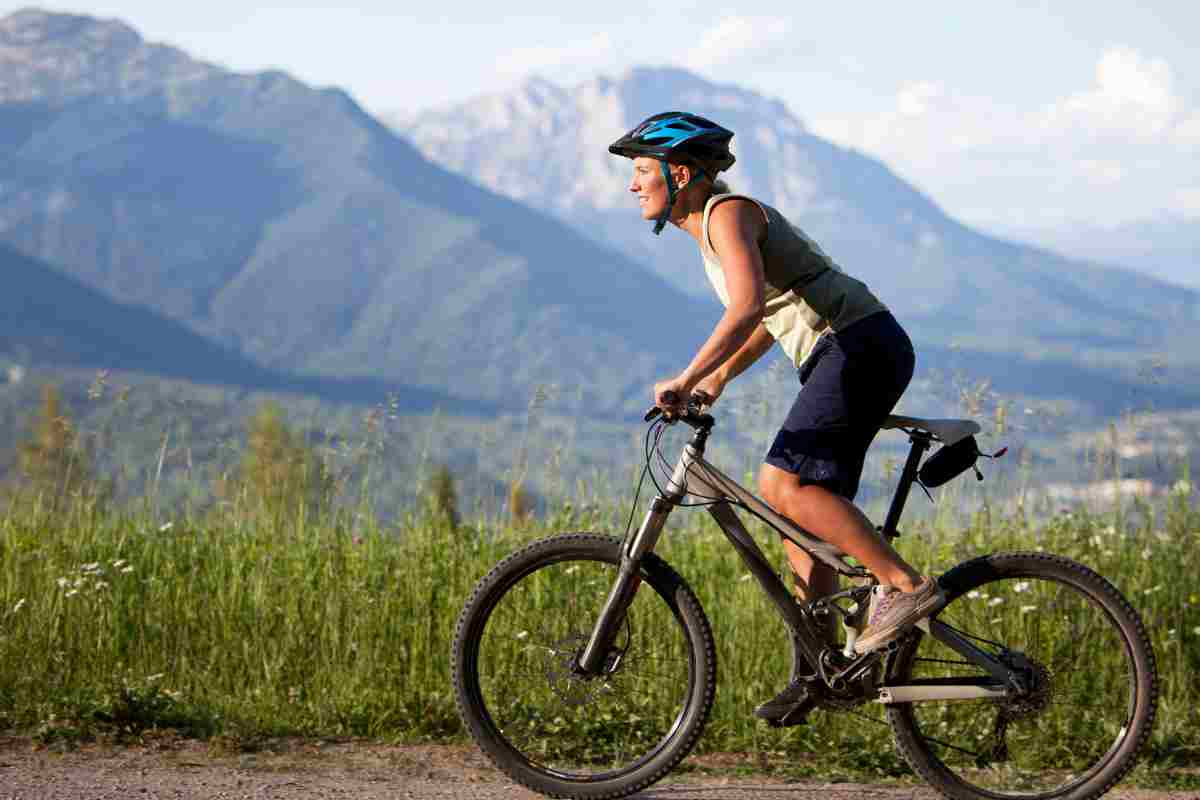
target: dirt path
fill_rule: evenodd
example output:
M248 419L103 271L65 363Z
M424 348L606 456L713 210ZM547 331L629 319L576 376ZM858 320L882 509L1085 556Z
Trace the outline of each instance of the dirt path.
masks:
M136 747L89 745L69 749L38 747L27 740L0 739L0 800L101 800L107 798L203 798L207 800L349 798L356 800L461 800L531 800L540 796L512 784L472 748L387 746L370 743L283 742L268 746L255 753L233 753L219 746L184 740L166 740ZM683 777L667 780L637 796L665 800L810 800L848 800L861 798L885 800L931 800L938 795L924 786L805 782L793 783L764 779ZM1118 790L1107 796L1119 800L1198 800L1200 793Z

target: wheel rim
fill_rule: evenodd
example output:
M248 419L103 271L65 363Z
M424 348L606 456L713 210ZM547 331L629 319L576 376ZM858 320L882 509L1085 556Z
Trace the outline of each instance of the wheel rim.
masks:
M481 632L467 656L482 724L491 729L492 737L532 769L563 780L591 783L629 775L667 748L689 710L696 679L694 661L679 612L647 582L640 587L605 663L612 670L602 678L581 679L572 670L575 658L582 649L617 574L617 566L605 560L563 556L532 565L496 591Z
M1132 646L1111 614L1096 600L1072 583L1042 575L1012 574L992 578L959 594L938 616L938 620L971 637L976 645L997 655L999 642L1018 652L1006 656L1024 668L1033 691L1011 699L915 704L894 708L891 713L913 731L917 746L924 749L952 779L979 794L999 798L1061 797L1105 768L1129 737L1137 699L1137 671ZM926 634L899 656L893 682L944 677L982 677L984 672Z

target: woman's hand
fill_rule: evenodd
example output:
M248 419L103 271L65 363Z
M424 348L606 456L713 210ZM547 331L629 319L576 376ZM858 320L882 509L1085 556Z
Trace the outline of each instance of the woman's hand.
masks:
M703 398L703 403L705 407L710 408L714 405L717 399L721 394L726 383L725 379L721 377L718 373L714 372L697 383L692 390L692 396L703 394L707 396Z
M654 402L657 407L670 414L680 413L686 410L687 401L690 396L693 386L684 376L680 375L674 378L656 383L654 387Z

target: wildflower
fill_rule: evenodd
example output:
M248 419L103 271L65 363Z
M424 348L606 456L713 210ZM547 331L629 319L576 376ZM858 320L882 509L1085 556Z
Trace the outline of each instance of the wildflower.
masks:
M739 578L740 583L741 582L745 582L749 580L753 576L749 573L748 573Z
M579 565L574 565L564 570L564 574L570 575L576 573L579 569Z
M1021 593L1029 589L1029 581L1021 581L1014 585L1014 592Z
M1038 606L1034 605L1024 605L1019 609L1022 615L1036 610Z
M1152 552L1150 548L1146 547L1142 552L1142 556L1144 560L1149 560L1152 556Z
M993 597L988 603L989 606L995 606L1000 604L1004 602L1004 599L1000 597Z
M972 590L967 593L968 599L978 599L980 596L980 592L977 590Z
M26 604L26 598L21 598L15 605L12 612L14 614L18 613Z
M85 564L80 567L81 571L86 573L102 571L101 562L93 562L91 563Z
M1149 595L1162 589L1162 584L1159 584L1144 590L1143 595Z
M1192 631L1194 635L1200 636L1200 626L1196 626Z
M128 574L133 572L134 568L131 566L126 566L119 571L123 574Z
M1176 633L1176 629L1172 628L1174 629L1169 629L1167 632L1168 637L1174 637Z
M166 532L172 529L173 525L173 522L169 521L159 527L159 532Z
M69 579L65 577L59 577L56 582L59 588L63 588L67 587L70 583Z
M529 636L528 631L523 630L517 633L515 637L519 640L523 640Z
M125 559L118 559L111 562L111 566L118 569L124 566L128 563Z
M102 581L97 581L94 586L94 591L99 591L103 589L107 589L110 585L106 582Z
M71 597L78 594L78 590L77 589L73 589L66 592L66 597Z
M156 681L164 677L165 673L155 673L157 674L150 675L145 678L146 682Z

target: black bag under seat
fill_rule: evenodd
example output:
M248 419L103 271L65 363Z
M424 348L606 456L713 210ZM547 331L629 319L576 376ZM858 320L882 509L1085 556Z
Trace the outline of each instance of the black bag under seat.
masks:
M982 455L974 436L969 436L953 444L941 447L925 461L918 472L918 479L927 489L943 485L966 470L974 467L978 458ZM982 474L976 469L976 477L982 481Z

